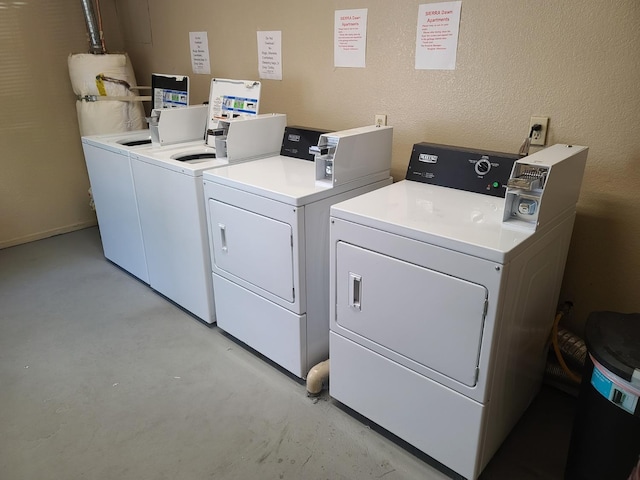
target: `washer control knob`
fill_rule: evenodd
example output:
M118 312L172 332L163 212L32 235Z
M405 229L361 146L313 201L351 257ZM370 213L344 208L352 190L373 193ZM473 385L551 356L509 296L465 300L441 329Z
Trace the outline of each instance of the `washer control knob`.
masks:
M488 158L489 157L483 156L482 158L478 160L475 164L475 170L477 174L483 176L487 174L490 170L491 168L491 164Z

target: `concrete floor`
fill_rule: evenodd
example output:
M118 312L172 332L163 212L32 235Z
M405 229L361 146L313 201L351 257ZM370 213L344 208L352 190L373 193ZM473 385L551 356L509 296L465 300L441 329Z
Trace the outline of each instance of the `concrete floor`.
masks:
M218 329L205 326L103 258L98 229L92 228L0 251L0 480L46 479L244 479L445 479L451 476L433 466L429 458L340 405L325 392L318 400L306 397L306 386L232 340ZM563 471L575 399L546 386L481 476L483 480L560 479Z

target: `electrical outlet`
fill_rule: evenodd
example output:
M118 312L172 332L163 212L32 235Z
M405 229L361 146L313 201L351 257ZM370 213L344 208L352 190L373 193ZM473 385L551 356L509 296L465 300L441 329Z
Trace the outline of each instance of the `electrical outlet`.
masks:
M543 146L546 144L546 139L548 130L548 126L549 118L547 117L533 116L530 118L529 131L531 134L530 144L532 145ZM532 127L537 124L541 125L541 129L538 131L534 131L531 133L532 128Z
M378 126L386 126L387 124L387 115L383 114L376 114L375 117L375 125Z

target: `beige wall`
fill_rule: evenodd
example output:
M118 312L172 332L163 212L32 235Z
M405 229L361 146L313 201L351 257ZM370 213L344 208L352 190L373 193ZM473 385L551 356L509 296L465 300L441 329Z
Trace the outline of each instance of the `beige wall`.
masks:
M95 215L89 207L87 190L89 185L81 147L75 107L75 100L68 75L67 56L72 53L89 51L80 0L31 0L0 2L0 249L95 224ZM123 48L120 32L116 31L109 37L114 39L113 48ZM115 24L115 8L107 6L104 17Z
M191 73L188 31L208 31L213 77L257 78L256 30L282 30L284 80L263 82L262 111L286 112L291 123L339 129L373 123L374 113L385 113L394 127L393 174L399 180L404 174L413 142L428 141L515 152L526 134L530 115L550 116L549 142L582 144L591 147L561 298L576 303L572 325L578 329L591 310L640 311L640 248L640 210L637 205L640 189L640 61L640 4L635 0L610 2L590 1L463 0L457 66L455 71L418 71L414 69L415 32L420 1L239 0L229 1L190 0L186 1L154 0L147 5L145 0L117 2L130 53L140 79L155 73ZM363 69L333 68L333 27L334 9L368 8L367 66ZM193 102L207 100L210 75L193 75ZM125 26L136 24L144 27L133 31Z

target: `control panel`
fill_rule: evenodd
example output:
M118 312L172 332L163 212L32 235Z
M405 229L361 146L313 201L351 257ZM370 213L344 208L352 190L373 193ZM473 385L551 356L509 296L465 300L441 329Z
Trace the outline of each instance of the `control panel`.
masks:
M318 144L320 135L330 132L327 130L297 126L287 126L285 128L280 155L311 161L315 161L315 155L309 152L310 147Z
M493 152L468 148L426 143L414 144L405 179L409 180L504 198L506 193L506 186L511 174L514 164L520 157L516 154Z

